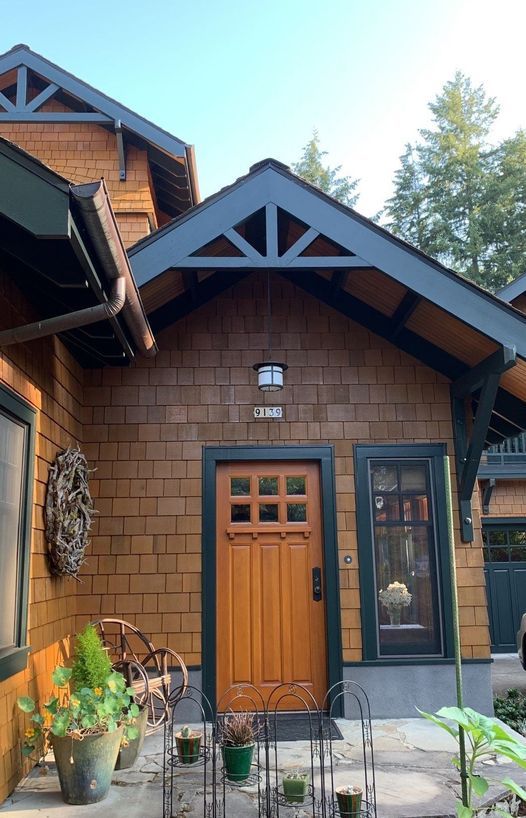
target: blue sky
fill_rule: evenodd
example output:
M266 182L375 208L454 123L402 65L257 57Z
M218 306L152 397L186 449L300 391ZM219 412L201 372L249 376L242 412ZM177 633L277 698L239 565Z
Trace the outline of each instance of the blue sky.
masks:
M140 0L93 0L83 5L64 0L28 0L24 3L0 0L0 52L20 41L195 146L202 192L206 196L245 173L251 164L270 155L290 164L298 158L315 126L331 163L361 180L358 210L369 216L379 210L391 190L392 177L405 143L416 138L418 129L428 124L427 104L458 68L483 85L501 103L501 115L493 137L499 139L526 125L523 40L526 27L526 2L519 0L326 0L322 3L311 0Z

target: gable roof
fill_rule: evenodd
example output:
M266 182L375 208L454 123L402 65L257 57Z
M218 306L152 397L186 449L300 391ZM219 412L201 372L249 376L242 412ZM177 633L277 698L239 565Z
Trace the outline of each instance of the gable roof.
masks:
M286 166L270 158L253 166L248 174L134 245L129 251L132 267L154 330L162 329L254 270L271 269L455 381L501 348L517 348L517 365L503 374L488 441L495 442L526 428L526 315L499 299L294 175Z
M499 298L510 303L520 296L526 294L526 273L523 274L499 290L498 293Z
M123 134L125 139L147 150L159 205L169 216L177 215L200 199L192 146L123 105L32 50L26 44L19 44L0 56L0 103L0 128L2 121L35 122L92 122ZM57 99L71 109L71 113L59 114L39 110L50 99Z

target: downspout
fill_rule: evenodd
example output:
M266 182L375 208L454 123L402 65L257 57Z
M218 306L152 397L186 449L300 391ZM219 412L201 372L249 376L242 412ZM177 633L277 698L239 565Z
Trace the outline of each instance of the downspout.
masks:
M110 300L94 306L0 332L0 348L16 343L29 341L92 324L115 317L120 311L140 353L147 356L155 355L157 351L156 343L145 315L122 242L103 180L95 183L71 187L71 192L78 204L89 236L106 274L112 285Z
M158 352L156 343L145 313L122 241L113 211L111 207L104 179L97 182L72 186L71 192L80 209L91 240L108 277L112 280L123 274L126 285L126 295L122 315L139 352L148 357L153 356Z
M31 341L43 337L92 324L103 320L112 318L121 311L125 303L126 282L123 276L120 276L113 281L110 299L106 302L90 307L66 314L5 330L0 332L0 348L12 344Z

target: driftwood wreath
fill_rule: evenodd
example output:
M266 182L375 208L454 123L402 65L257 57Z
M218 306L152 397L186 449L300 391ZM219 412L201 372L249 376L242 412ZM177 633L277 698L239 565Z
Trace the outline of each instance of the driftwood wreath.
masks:
M46 535L51 573L58 575L68 575L76 578L84 561L85 550L88 544L88 537L94 512L93 502L88 488L89 472L85 455L77 448L68 447L65 451L58 455L50 468L47 490L45 514L46 518Z

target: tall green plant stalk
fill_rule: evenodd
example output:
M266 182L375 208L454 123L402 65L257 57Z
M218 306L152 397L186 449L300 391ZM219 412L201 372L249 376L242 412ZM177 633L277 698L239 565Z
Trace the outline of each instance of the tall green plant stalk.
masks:
M446 504L448 524L448 537L450 568L452 604L456 683L457 708L463 709L462 668L458 600L455 547L453 514L452 493L449 458L446 454L444 458L444 471L446 494ZM468 779L464 729L459 724L459 756L461 783L462 803L466 808L470 802L470 795L468 791Z

